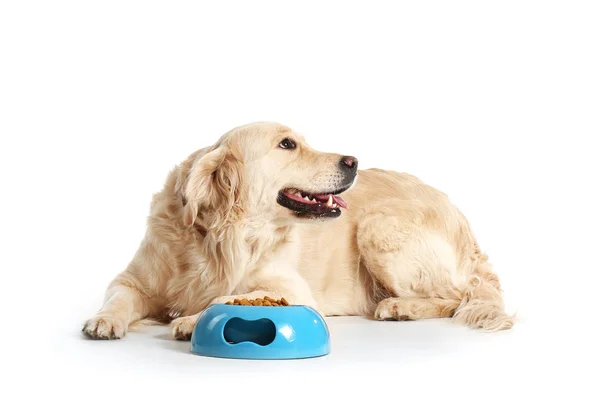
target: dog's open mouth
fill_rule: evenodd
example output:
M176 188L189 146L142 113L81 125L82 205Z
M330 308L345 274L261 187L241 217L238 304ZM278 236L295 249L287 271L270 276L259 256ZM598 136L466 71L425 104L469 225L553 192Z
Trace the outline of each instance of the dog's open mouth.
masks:
M336 217L341 215L341 208L347 208L347 205L341 197L337 194L342 192L346 189L340 191L329 193L312 193L293 188L289 188L280 191L278 197L277 202L284 207L296 212L299 216L318 217Z

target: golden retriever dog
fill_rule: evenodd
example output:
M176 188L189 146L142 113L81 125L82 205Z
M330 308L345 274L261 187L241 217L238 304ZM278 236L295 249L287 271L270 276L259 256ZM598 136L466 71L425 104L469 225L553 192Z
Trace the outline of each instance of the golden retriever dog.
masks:
M133 323L147 321L170 322L174 339L188 340L200 313L210 304L230 301L235 298L284 297L291 303L311 306L325 316L366 316L381 320L413 320L450 317L457 322L486 331L496 331L513 327L513 318L505 313L499 280L477 242L466 219L444 194L408 174L376 169L358 170L358 161L354 157L318 152L310 147L302 136L285 126L276 123L262 122L238 127L223 135L214 145L194 152L170 173L162 190L153 197L145 237L129 265L109 284L102 309L84 324L83 331L93 339L121 339Z

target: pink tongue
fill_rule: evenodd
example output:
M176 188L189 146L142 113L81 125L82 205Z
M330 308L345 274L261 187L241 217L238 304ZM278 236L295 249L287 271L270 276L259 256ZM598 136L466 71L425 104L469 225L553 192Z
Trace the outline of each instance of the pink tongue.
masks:
M333 201L339 205L340 207L345 208L347 209L347 205L343 199L340 196L332 195ZM329 195L314 195L314 198L322 202L327 202L329 197Z
M347 209L347 205L343 199L339 196L334 195L333 198L333 199L339 206Z

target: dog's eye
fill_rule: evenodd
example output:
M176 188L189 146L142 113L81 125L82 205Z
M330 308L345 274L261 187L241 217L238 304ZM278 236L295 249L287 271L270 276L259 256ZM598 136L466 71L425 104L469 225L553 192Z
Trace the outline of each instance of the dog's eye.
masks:
M296 148L296 144L295 142L291 140L286 138L279 143L279 147L283 149L292 149Z

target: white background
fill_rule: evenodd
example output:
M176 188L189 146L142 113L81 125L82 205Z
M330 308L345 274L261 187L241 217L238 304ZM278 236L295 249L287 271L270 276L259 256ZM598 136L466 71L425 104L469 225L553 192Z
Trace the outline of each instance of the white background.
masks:
M597 2L568 1L318 2L263 2L3 1L0 6L0 43L1 305L1 398L26 398L30 395L70 398L284 398L356 393L371 398L492 398L556 394L579 398L597 397L596 378L599 246L598 137L600 130L600 14ZM128 263L143 235L151 195L160 189L168 171L194 150L210 144L232 127L258 120L277 120L303 133L314 148L358 156L361 168L378 167L410 172L447 193L468 218L501 278L509 311L518 312L519 322L512 331L484 335L444 320L402 323L377 323L354 317L330 320L333 352L322 359L281 362L260 362L206 359L188 354L189 344L169 340L167 328L154 328L112 343L83 340L78 329L100 306L105 287Z

